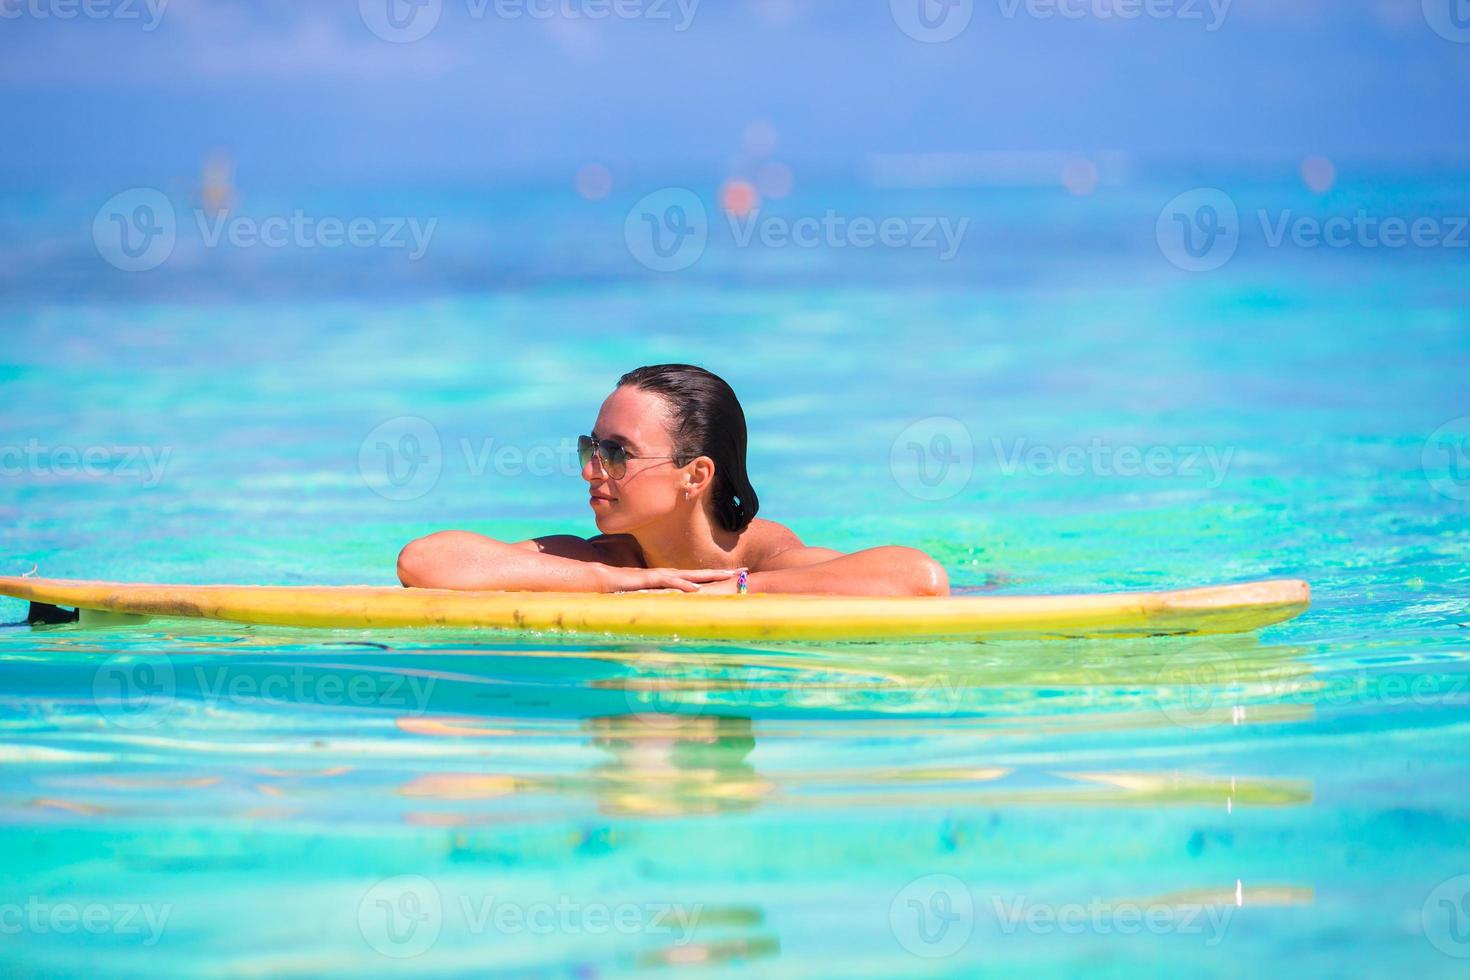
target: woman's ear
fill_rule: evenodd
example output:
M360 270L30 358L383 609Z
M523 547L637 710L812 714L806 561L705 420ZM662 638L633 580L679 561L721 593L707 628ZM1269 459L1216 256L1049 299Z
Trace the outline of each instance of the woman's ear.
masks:
M687 465L688 473L686 480L691 496L704 493L711 489L715 473L715 467L711 458L707 456L700 456Z

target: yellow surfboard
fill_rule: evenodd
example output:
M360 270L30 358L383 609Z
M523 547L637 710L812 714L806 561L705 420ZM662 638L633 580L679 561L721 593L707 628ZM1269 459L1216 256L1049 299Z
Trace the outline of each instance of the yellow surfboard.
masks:
M1309 606L1310 586L1296 579L1160 592L1039 596L871 597L763 594L475 592L364 586L314 587L132 584L0 576L0 594L52 605L134 615L197 618L279 626L335 628L491 628L710 640L915 640L1006 635L1083 637L1247 632L1295 617Z

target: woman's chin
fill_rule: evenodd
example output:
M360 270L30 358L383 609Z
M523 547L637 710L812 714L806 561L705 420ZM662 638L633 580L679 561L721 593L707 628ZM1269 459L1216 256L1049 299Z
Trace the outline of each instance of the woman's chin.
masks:
M635 519L630 519L630 515L622 513L610 513L604 508L599 508L593 513L595 525L600 533L607 535L630 533L637 528L643 523Z

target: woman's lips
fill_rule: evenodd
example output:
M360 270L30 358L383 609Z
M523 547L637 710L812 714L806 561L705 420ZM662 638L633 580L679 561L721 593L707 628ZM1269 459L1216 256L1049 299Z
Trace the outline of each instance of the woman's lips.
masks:
M589 496L589 503L594 506L599 503L607 504L611 503L613 498L593 494Z

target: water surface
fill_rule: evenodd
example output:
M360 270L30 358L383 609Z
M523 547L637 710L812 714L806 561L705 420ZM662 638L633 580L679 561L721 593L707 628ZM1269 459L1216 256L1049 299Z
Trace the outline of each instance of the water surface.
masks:
M21 975L390 973L591 977L686 966L759 975L1228 974L1272 968L1331 975L1460 975L1470 950L1470 810L1465 802L1470 468L1463 451L1470 289L1463 250L1270 247L1254 213L1465 215L1462 181L1406 179L1343 187L1324 198L1269 183L1231 186L1245 220L1239 253L1221 270L1191 275L1167 261L1154 236L1159 208L1191 183L1140 183L1079 198L1059 192L807 192L779 205L787 214L968 215L972 229L950 262L913 250L738 248L719 235L690 270L655 275L632 261L622 235L633 192L594 204L560 192L279 192L250 206L439 216L442 230L417 264L398 254L208 249L182 232L174 258L149 274L108 268L85 235L95 203L84 196L8 196L0 207L0 245L8 259L0 368L0 552L9 573L124 580L305 584L392 583L394 554L407 538L452 525L507 538L593 529L569 450L619 373L644 363L691 360L726 376L745 402L760 511L824 547L913 544L943 561L957 590L1000 594L1178 587L1276 577L1309 579L1315 600L1308 615L1252 636L1092 641L877 644L694 644L469 632L308 631L183 622L0 629L0 917L7 963ZM0 621L22 620L24 604L0 599Z

